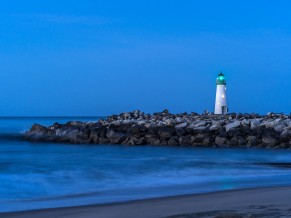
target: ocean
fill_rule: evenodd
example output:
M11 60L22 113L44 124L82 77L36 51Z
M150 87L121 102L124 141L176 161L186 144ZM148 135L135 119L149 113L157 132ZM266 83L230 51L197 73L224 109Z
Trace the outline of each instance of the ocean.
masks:
M291 150L245 149L198 148L184 147L154 146L93 145L56 144L46 143L33 143L23 140L22 135L35 123L50 125L56 122L63 123L73 120L80 120L86 122L98 120L100 118L55 117L57 118L0 118L0 212L15 211L57 207L119 202L132 200L167 196L210 192L246 188L277 186L291 185Z

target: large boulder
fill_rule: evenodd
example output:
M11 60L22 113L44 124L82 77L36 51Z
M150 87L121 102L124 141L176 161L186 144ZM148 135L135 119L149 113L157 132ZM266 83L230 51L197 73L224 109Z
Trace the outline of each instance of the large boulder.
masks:
M161 144L159 139L157 138L147 138L146 141L147 144L150 145L160 145Z
M178 124L174 127L177 128L186 128L188 124L189 123L185 122L183 123Z
M291 130L284 130L280 135L279 139L280 139L281 142L289 142L289 141L291 138Z
M97 144L99 143L99 138L103 138L105 135L106 129L102 127L98 127L94 128L91 128L91 129L90 133L91 131L90 138L92 143Z
M206 121L202 120L197 120L191 123L190 124L188 127L188 128L193 129L197 129L199 127L205 126L206 125Z
M246 140L247 140L247 144L249 147L252 146L256 146L258 142L258 139L254 136L248 136Z
M249 126L243 126L240 128L240 132L242 136L246 136L246 137L250 135L252 135L252 131Z
M90 137L91 132L89 128L90 127L85 126L80 128L80 132L78 134L79 137L84 140L88 140Z
M115 144L121 144L126 138L126 134L124 133L116 132L112 130L110 130L106 133L106 137L110 140L110 143Z
M179 144L183 146L188 145L192 144L191 143L191 137L188 135L184 136L179 137Z
M45 127L38 124L34 124L31 128L30 131L29 131L25 133L25 137L29 140L34 141L41 141L45 140L49 137L48 133L48 129Z
M67 125L77 127L79 127L83 125L83 122L77 121L71 121L67 123Z
M226 144L227 139L222 137L217 136L215 139L215 144L219 146L222 146Z
M239 141L238 141L237 137L233 136L235 137L232 137L228 144L230 144L228 145L235 147L233 146L238 146L239 145Z
M247 142L245 138L241 136L238 136L238 142L239 146L243 146L247 145Z
M176 128L176 135L179 136L184 136L188 133L186 129L184 128Z
M284 129L285 125L281 125L279 124L274 126L274 130L279 133L282 133Z
M139 137L140 133L140 127L136 125L131 126L128 130L128 134L134 136Z
M146 139L144 137L141 137L137 138L133 138L134 144L132 145L145 145L146 143Z
M168 142L168 145L173 146L175 146L179 144L179 140L178 142L179 138L180 137L174 136L170 138Z
M215 123L215 125L210 126L209 130L217 130L218 128L218 127Z
M43 134L47 132L47 128L43 126L38 124L34 124L31 128L29 132L32 133L38 133Z
M204 132L207 128L207 126L200 126L194 129L198 132Z
M245 126L249 126L250 125L250 121L246 119L243 119L241 122L242 125Z
M177 117L175 120L176 123L178 124L183 122L183 119L181 117Z
M227 132L232 129L235 128L239 127L241 124L241 122L239 121L235 121L235 122L227 124L225 127L225 128Z
M159 128L158 133L159 137L163 140L167 140L171 138L173 136L174 136L176 131L175 128L165 127L161 127L163 128Z
M250 127L252 130L256 128L257 126L261 124L261 119L252 119L254 120L250 120Z
M274 138L268 137L263 137L262 140L262 144L269 147L273 147L277 145L278 145L278 140Z
M191 139L191 141L192 145L194 143L200 143L204 140L205 136L204 134L200 133L197 134L192 136Z
M213 145L214 141L213 137L209 136L206 136L203 140L201 144L204 146L208 146Z

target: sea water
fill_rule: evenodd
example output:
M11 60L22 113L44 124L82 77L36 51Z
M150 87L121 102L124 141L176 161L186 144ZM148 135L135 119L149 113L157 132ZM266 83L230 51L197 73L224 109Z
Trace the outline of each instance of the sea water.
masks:
M75 118L0 118L0 212L93 204L108 203L167 196L200 193L246 188L291 185L291 150L243 149L226 149L156 146L91 145L58 144L46 143L33 143L25 141L22 136L34 123L49 125L55 122L64 123L70 120L80 120L86 122L98 120L98 117L92 118Z

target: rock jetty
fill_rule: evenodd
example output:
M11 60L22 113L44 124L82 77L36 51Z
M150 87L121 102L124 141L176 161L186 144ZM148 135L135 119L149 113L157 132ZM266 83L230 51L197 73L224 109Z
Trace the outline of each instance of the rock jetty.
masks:
M65 124L56 123L51 126L47 127L35 124L25 134L26 140L33 141L84 144L113 144L136 145L159 145L182 146L219 147L251 147L274 148L287 148L291 147L291 119L290 115L270 113L266 115L250 114L230 114L224 115L204 114L190 113L172 114L165 110L163 112L151 114L146 114L136 109L135 111L118 115L113 115L95 122L88 122L72 121Z

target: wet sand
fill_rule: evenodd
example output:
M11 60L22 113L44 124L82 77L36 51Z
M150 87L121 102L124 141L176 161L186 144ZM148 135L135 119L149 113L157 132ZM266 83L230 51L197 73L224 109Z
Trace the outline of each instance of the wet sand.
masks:
M0 213L0 217L11 218L79 218L90 218L94 217L101 218L110 218L114 217L123 218L131 218L172 217L178 218L211 217L218 217L222 218L230 217L234 218L238 217L291 217L291 187L275 187L271 188L243 189L241 190L227 191L204 194L188 195L160 198L141 200L122 203L73 207L37 210L32 211L8 213Z

